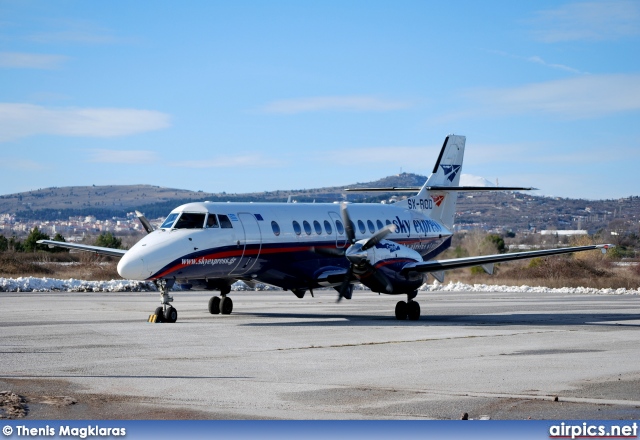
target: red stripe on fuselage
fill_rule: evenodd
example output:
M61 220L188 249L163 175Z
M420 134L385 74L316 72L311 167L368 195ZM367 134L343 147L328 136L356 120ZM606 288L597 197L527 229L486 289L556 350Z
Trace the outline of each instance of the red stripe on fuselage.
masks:
M312 244L311 245L301 246L275 247L276 248L266 247L260 248L231 250L220 252L216 252L195 258L188 258L193 260L206 259L216 259L233 257L237 257L241 258L247 256L269 254L277 254L293 252L312 252L310 248L338 248L332 245L317 246ZM151 277L146 280L152 280L165 277L171 273L193 265L178 263L177 264ZM435 239L418 239L397 241L398 244L407 245L413 243L425 241L431 241ZM399 260L395 260L385 264L389 264ZM414 260L406 260L412 262ZM187 259L186 257L181 259Z

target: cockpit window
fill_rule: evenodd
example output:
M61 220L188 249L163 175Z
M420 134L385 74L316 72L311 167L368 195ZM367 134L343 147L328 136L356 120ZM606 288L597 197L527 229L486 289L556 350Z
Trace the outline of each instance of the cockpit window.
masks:
M218 215L221 227L224 228L233 228L232 224L227 215Z
M160 227L164 229L166 228L167 229L171 228L174 222L178 216L180 214L176 213L171 213L165 220Z
M207 223L207 228L218 228L219 226L217 218L215 214L211 213L208 214Z
M177 221L174 226L175 229L196 229L204 227L205 215L204 213L188 213L184 212Z

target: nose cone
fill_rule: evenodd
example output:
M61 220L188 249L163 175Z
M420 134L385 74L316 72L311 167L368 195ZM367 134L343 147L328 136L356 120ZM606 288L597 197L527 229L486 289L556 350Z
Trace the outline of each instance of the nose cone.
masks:
M125 279L136 280L145 280L148 276L146 272L144 263L143 259L136 255L128 253L122 257L117 266L117 270L120 276Z

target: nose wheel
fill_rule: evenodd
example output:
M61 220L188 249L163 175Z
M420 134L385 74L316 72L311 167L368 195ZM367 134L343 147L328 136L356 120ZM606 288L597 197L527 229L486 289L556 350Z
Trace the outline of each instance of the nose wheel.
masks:
M159 280L155 282L157 287L160 292L161 302L161 306L156 308L154 314L149 317L149 322L162 323L164 322L169 323L175 323L177 320L178 314L176 309L171 304L173 297L169 295L169 289L174 285L174 280Z

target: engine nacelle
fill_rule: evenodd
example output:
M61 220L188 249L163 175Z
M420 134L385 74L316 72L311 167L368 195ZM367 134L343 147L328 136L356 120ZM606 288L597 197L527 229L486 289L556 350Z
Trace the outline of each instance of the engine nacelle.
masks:
M424 282L424 274L413 273L409 275L401 275L400 271L405 264L423 261L422 256L417 252L403 245L387 240L382 240L366 251L366 264L361 264L359 269L356 265L354 273L361 283L376 292L391 294L402 294L411 293L419 288ZM358 246L357 242L354 247Z

